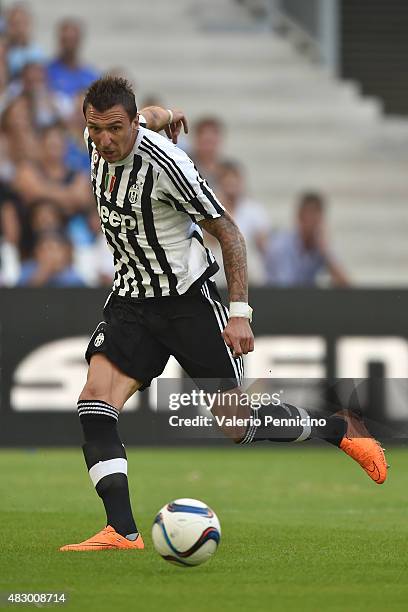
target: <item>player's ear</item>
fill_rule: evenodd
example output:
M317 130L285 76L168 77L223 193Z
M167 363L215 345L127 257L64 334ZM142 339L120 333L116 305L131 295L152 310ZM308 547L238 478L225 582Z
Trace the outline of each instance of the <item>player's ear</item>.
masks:
M138 129L139 125L139 114L138 112L132 122L132 129L134 130Z

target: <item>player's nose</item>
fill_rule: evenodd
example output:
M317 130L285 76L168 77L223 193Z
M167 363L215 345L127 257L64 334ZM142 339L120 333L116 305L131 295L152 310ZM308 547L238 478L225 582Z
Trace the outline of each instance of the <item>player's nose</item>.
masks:
M101 133L100 136L100 146L103 148L107 148L111 145L112 141L111 137L110 137L109 133L105 132L107 133Z

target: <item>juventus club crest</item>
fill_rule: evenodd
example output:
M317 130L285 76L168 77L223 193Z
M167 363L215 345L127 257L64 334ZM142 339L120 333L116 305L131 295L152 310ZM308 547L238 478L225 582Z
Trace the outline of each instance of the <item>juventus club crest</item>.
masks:
M101 346L103 344L104 340L104 332L103 334L102 332L98 334L94 341L94 346L97 347Z
M133 204L135 203L139 195L140 190L141 186L140 183L136 182L129 188L128 193L128 198L130 203Z

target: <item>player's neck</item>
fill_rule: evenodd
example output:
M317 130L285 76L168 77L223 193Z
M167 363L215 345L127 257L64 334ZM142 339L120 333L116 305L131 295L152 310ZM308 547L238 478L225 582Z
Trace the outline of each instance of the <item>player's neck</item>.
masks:
M126 152L124 153L123 158L124 159L126 159L130 154L133 151L135 144L139 131L139 129L137 129L131 139L130 144Z

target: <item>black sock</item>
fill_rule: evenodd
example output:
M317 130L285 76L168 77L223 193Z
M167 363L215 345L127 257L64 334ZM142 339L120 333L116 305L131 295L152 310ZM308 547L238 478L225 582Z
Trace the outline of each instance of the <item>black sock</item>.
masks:
M330 416L325 419L327 424L321 426L313 427L312 430L312 437L322 439L334 445L339 447L342 440L347 430L347 425L346 421L342 418L334 416Z
M283 404L278 406L263 406L259 409L251 411L251 422L248 426L245 435L239 444L248 444L259 441L288 442L300 442L314 438L322 439L338 446L345 433L347 426L342 418L331 416L327 418L319 418L312 415L302 408L298 408L289 404ZM312 418L319 422L309 422ZM261 424L255 424L256 418ZM278 421L274 423L271 418Z
M83 446L84 456L91 479L98 494L102 499L106 512L107 524L112 526L118 533L124 536L137 533L137 528L133 517L130 500L127 475L127 462L126 453L117 430L118 411L107 403L99 400L79 400L78 405L78 411L81 424L83 429L85 442Z

